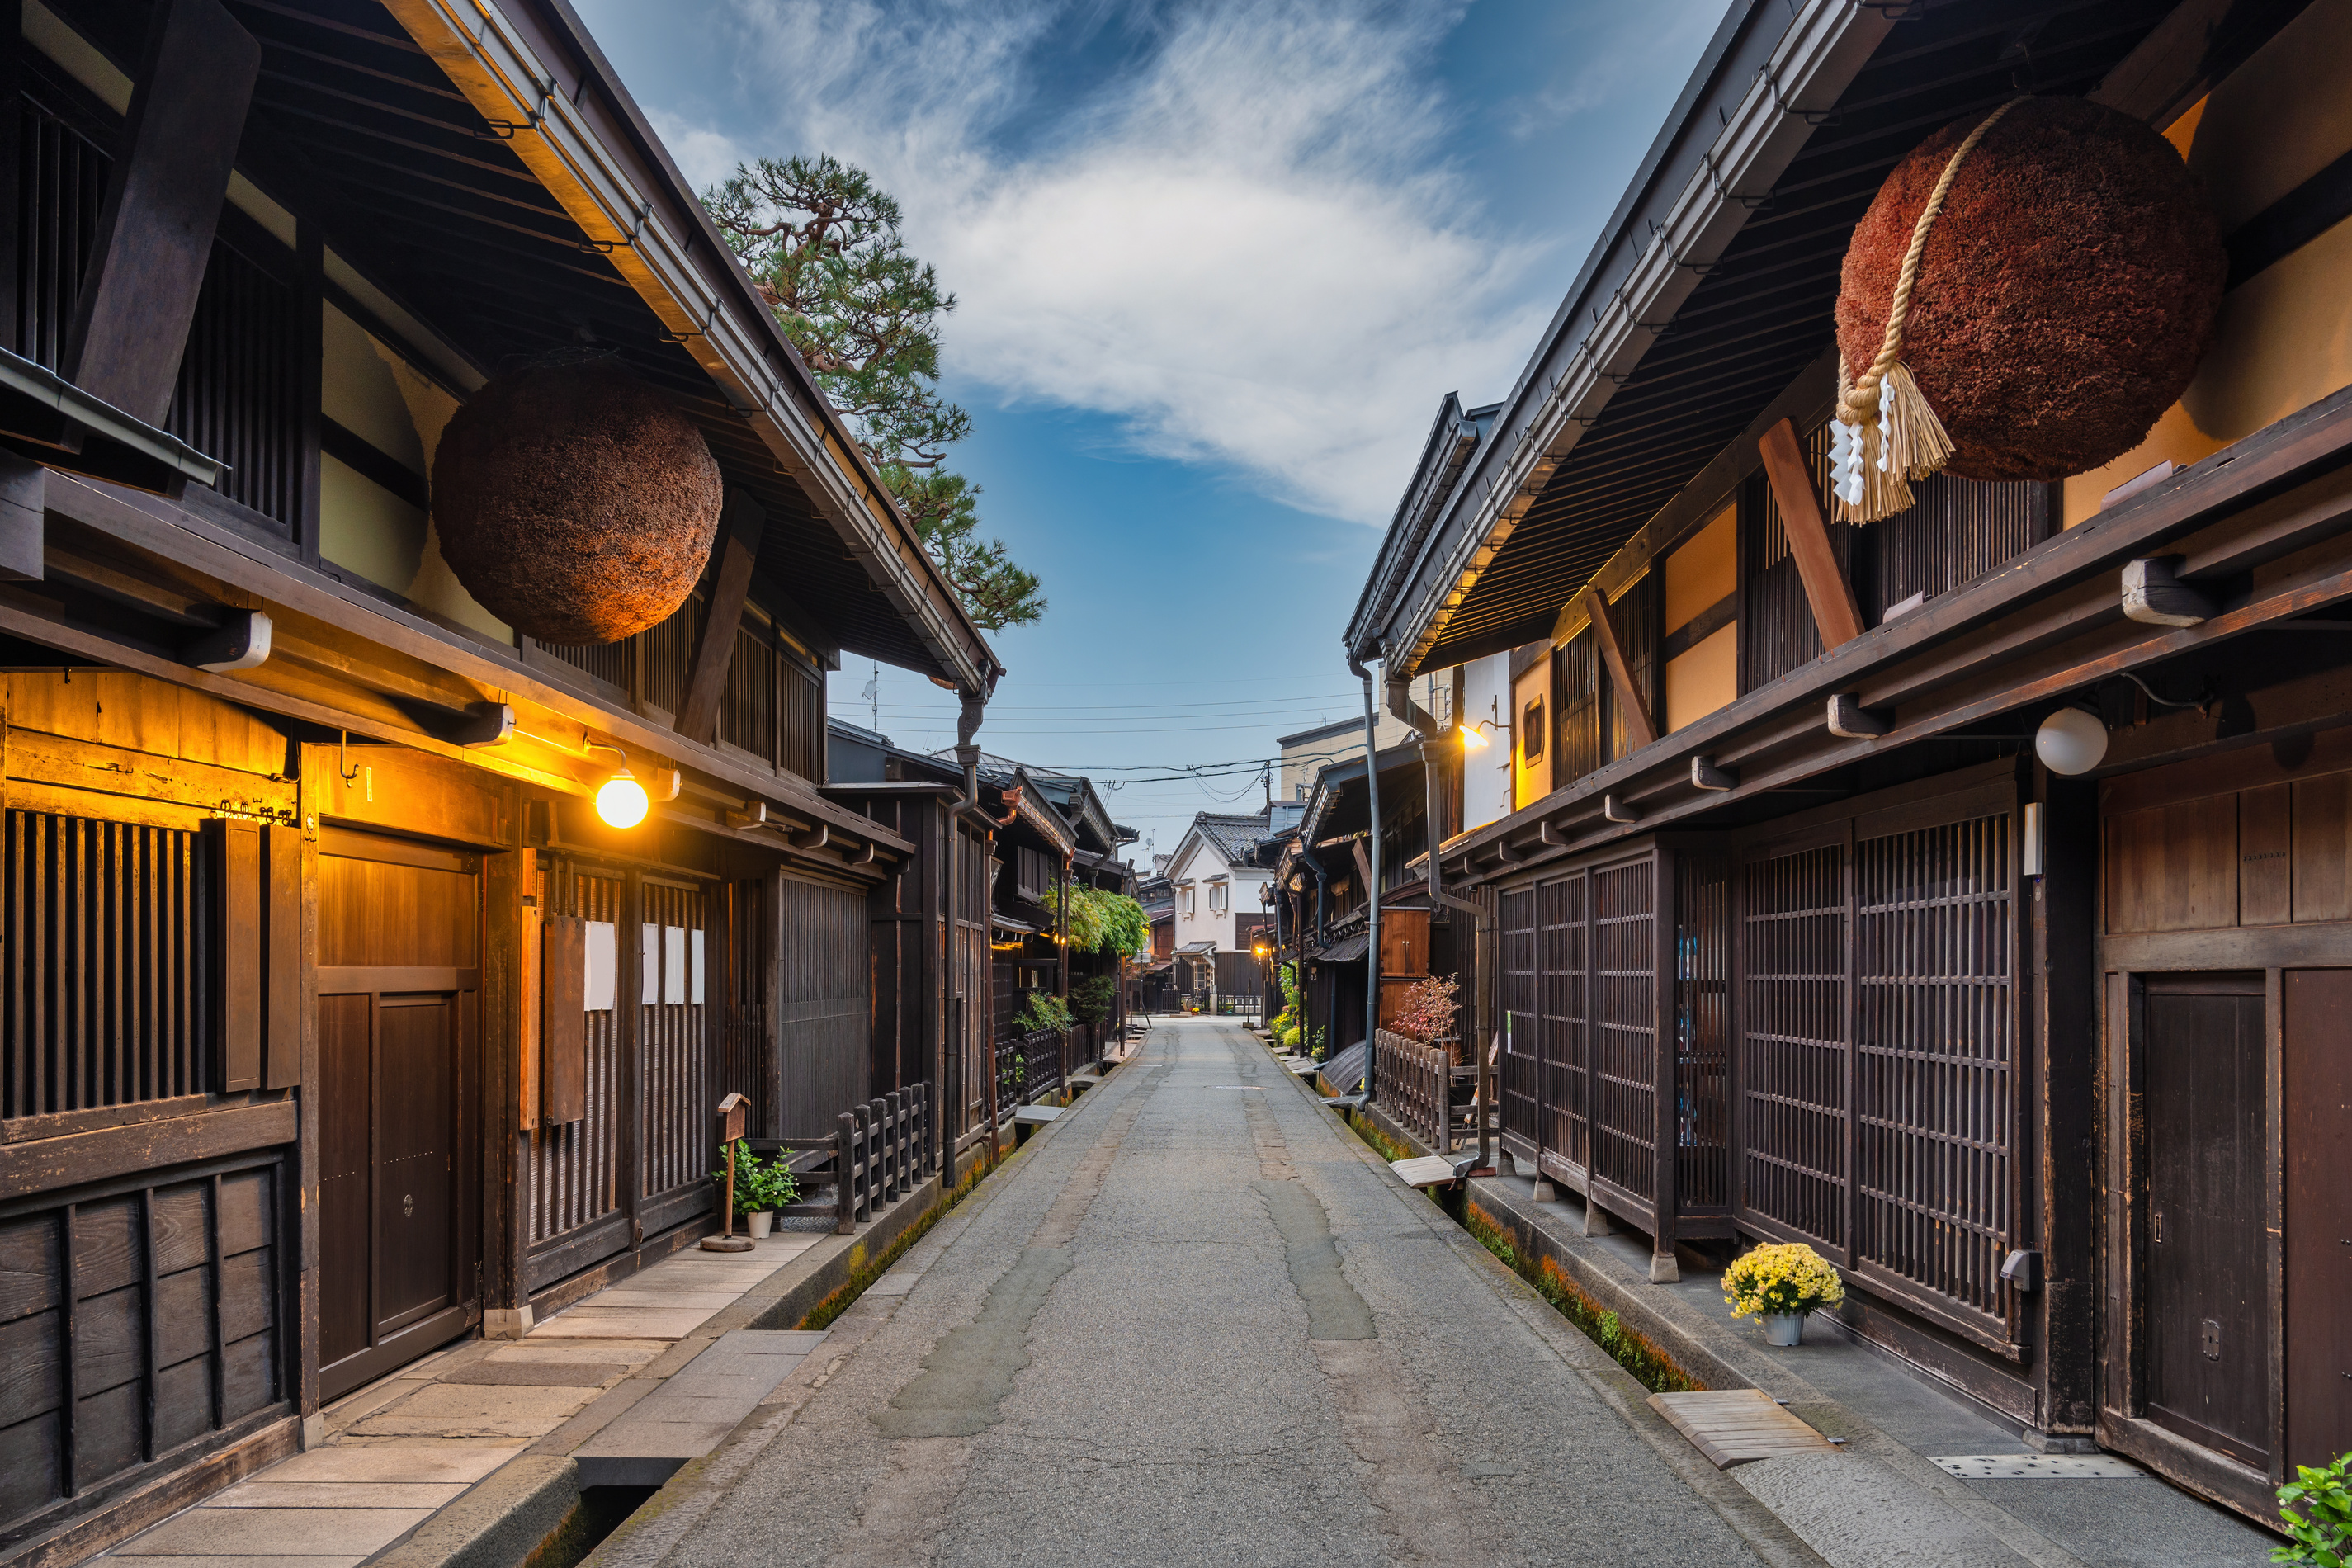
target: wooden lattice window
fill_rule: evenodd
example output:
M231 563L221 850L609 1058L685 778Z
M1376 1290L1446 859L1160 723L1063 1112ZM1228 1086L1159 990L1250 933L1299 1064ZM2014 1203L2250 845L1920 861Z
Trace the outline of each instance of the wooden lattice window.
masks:
M1676 963L1675 979L1675 1034L1676 1103L1676 1206L1680 1212L1727 1212L1729 1204L1727 1068L1728 1064L1730 945L1728 860L1719 855L1687 853L1676 856Z
M2009 818L2004 813L1859 840L1854 851L1855 1258L1990 1320L2005 1315L2007 1290L1998 1276L2011 1228L2015 1086L2014 925Z
M1647 859L1591 872L1592 921L1591 1131L1593 1175L1645 1202L1654 1197L1656 1139L1655 863Z
M213 1089L217 1032L217 921L212 902L217 878L216 846L197 831L12 809L5 815L5 1073L0 1076L0 1116L9 1119L203 1094Z
M1846 853L1843 841L1779 855L1749 864L1743 876L1744 1013L1739 1066L1743 1127L1741 1174L1742 1218L1793 1239L1808 1240L1843 1259L1847 1233L1847 930Z
M1539 997L1540 1081L1544 1147L1580 1170L1590 1163L1590 1074L1587 1004L1587 875L1580 872L1542 882L1538 890Z
M1504 1133L1534 1158L1538 1136L1537 1094L1538 1054L1539 1046L1537 910L1538 891L1532 887L1506 890L1499 898L1498 935L1503 1032L1500 1095Z

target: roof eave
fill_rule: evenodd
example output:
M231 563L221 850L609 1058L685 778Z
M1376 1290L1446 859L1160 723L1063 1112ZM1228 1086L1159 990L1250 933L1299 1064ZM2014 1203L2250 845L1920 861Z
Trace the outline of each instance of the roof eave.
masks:
M516 127L508 144L677 338L797 481L959 690L986 698L1004 671L1001 663L757 294L740 266L567 0L473 0L460 15L457 0L383 0L388 12L488 121ZM571 55L562 73L541 56L550 46ZM561 89L566 73L586 77L576 93ZM507 7L529 10L521 22Z
M1720 258L1747 220L1750 192L1769 187L1812 132L1801 105L1835 100L1893 26L1884 10L1855 6L1847 0L1806 0L1778 33L1765 30L1780 11L1736 4L1727 15L1517 383L1494 433L1482 442L1433 532L1433 565L1402 586L1397 610L1379 624L1350 627L1349 647L1358 658L1384 658L1393 676L1412 677L1438 640L1447 620L1563 461L1713 262Z

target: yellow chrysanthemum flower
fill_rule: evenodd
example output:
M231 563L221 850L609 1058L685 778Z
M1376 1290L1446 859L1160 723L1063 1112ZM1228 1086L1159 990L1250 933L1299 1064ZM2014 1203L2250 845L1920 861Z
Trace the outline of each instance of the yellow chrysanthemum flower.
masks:
M1722 1277L1727 1303L1737 1316L1763 1316L1788 1313L1802 1314L1840 1304L1844 1299L1843 1281L1834 1267L1807 1245L1793 1243L1760 1246L1736 1259Z

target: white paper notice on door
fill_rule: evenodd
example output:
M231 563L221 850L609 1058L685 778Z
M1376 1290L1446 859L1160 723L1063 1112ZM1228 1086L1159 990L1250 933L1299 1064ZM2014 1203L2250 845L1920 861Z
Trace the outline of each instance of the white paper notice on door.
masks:
M585 921L584 964L584 1011L593 1012L614 1008L617 964L616 926L611 922Z
M688 1000L687 947L687 930L681 927L667 926L663 928L664 950L664 982L660 998L667 1005L682 1005Z
M656 1005L661 998L660 970L660 927L652 925L640 925L642 964L640 997L640 1005Z
M690 969L689 1001L695 1005L702 1005L706 1002L705 986L705 931L698 928L689 930Z

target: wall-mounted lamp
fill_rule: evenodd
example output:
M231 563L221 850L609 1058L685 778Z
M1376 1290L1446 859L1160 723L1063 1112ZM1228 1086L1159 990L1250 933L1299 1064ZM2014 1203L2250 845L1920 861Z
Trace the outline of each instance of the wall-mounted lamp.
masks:
M2040 725L2035 737L2036 756L2053 773L2068 776L2079 775L2096 767L2103 758L2109 740L2105 726L2096 715L2077 708L2063 708L2048 716Z
M1478 720L1475 723L1458 726L1465 752L1485 749L1491 743L1487 736L1478 732L1482 730L1492 730L1498 735L1506 734L1511 730L1511 725L1492 720Z
M595 808L601 820L613 827L625 829L637 826L649 812L650 798L646 791L625 765L599 788L594 798Z

